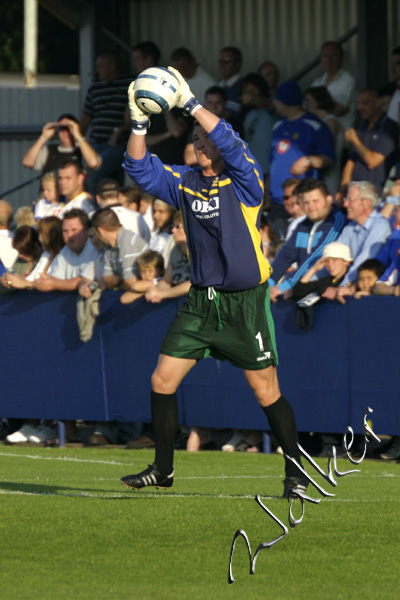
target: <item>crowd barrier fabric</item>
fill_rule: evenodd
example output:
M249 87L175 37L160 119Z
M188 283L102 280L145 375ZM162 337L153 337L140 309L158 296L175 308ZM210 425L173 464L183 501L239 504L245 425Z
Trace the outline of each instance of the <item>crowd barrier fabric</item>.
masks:
M155 367L161 342L182 300L173 300L154 305L141 300L131 305L121 305L118 292L104 292L101 301L101 314L97 321L92 339L85 343L80 341L76 317L77 294L28 292L24 291L0 296L1 366L0 417L28 418L140 421L150 421L150 377ZM310 333L303 332L294 321L294 303L281 301L272 307L275 323L279 357L278 370L281 390L293 406L300 431L343 432L349 424L357 432L361 432L362 418L368 406L374 409L371 419L375 433L400 434L400 422L398 345L400 337L399 300L393 297L372 297L359 300L349 299L345 306L323 300L314 309L314 326ZM246 383L243 373L225 361L204 359L190 372L178 390L180 422L187 425L257 429L266 429L265 417Z

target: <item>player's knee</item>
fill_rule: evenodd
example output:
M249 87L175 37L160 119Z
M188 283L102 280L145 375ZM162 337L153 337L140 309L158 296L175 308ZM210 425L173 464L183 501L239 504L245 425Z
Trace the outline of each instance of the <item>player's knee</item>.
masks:
M176 390L172 388L175 387L171 383L170 378L163 375L158 368L154 372L151 379L152 389L154 392L168 394L172 393Z
M258 391L254 391L257 400L262 407L264 407L268 406L272 404L278 400L280 396L280 392L275 390L260 390Z
M266 382L267 381L260 382L256 385L252 386L253 391L260 405L264 407L268 406L277 401L281 394L277 380L273 380Z

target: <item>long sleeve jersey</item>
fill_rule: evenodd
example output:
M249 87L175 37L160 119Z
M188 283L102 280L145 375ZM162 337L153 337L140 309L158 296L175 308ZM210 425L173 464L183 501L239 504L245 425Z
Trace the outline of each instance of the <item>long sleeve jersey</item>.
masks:
M341 232L346 222L346 218L334 205L326 219L320 222L316 223L307 218L300 222L299 224L277 254L272 264L273 270L273 278L269 279L272 286L285 274L287 270L293 263L297 262L299 266L297 270L278 286L282 292L295 286L307 272L322 255L324 247L328 244L336 240Z
M271 269L262 252L259 228L263 197L263 185L261 169L249 150L248 146L225 120L220 120L209 136L221 153L224 163L224 171L218 176L204 176L201 168L164 165L156 155L147 152L142 160L134 160L126 153L123 167L140 188L174 206L181 211L187 239L190 264L190 279L193 285L200 287L213 286L216 290L235 291L252 288L268 280Z

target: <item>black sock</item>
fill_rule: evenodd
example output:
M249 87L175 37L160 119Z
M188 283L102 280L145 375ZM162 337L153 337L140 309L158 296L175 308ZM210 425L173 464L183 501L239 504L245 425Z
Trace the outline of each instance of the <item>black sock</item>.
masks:
M175 439L178 427L178 410L177 393L169 394L162 394L151 391L151 402L152 420L156 445L155 456L155 462L159 471L165 475L169 475L173 469L173 460Z
M285 454L294 458L301 464L300 453L297 446L298 436L297 428L294 413L290 404L282 394L279 399L274 403L268 406L262 408L268 419L272 431ZM290 461L285 459L285 470L286 476L297 477L301 474L296 466Z

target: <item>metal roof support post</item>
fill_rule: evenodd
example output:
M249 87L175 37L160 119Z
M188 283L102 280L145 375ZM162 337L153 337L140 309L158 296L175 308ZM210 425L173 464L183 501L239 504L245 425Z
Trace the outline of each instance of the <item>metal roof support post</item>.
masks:
M80 75L81 103L82 103L89 85L92 83L95 73L95 53L94 49L95 43L95 16L93 7L87 7L84 13L79 29L80 53Z
M360 89L367 87L377 90L388 81L388 33L387 0L358 0L358 74L357 76Z
M37 0L24 0L24 71L25 87L35 87L36 82L38 59L38 4Z

